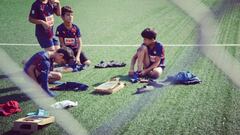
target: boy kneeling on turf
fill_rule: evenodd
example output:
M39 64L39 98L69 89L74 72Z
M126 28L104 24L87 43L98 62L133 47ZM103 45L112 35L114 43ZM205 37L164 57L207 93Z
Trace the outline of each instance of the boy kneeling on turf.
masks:
M35 81L51 96L55 96L55 93L54 93L49 90L48 83L60 80L62 78L62 74L61 73L52 71L53 67L54 66L52 66L54 62L58 64L66 64L74 59L74 55L71 49L66 47L64 48L59 49L55 52L51 51L44 52L46 51L41 51L32 56L26 63L24 67L24 72Z
M79 64L83 64L89 66L91 62L87 58L82 50L82 43L80 30L76 25L72 23L73 21L73 12L70 6L63 6L61 10L61 15L63 22L62 24L57 27L56 34L59 38L60 43L61 47L65 47L66 46L72 49L76 58L76 63Z
M165 66L164 63L165 58L164 53L164 49L163 45L156 40L157 33L152 29L148 28L147 28L142 31L141 35L143 38L143 44L138 49L136 53L132 58L131 63L129 74L129 76L133 76L135 72L134 71L134 67L137 60L137 73L140 77L144 77L147 76L156 79L161 75Z

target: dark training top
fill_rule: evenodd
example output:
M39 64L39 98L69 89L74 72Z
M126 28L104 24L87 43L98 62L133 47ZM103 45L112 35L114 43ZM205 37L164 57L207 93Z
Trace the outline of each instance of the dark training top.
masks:
M150 59L150 65L151 65L156 62L155 61L156 56L160 57L160 62L159 67L160 67L164 68L165 66L165 58L164 49L163 45L159 42L156 42L156 43L153 49L152 49L147 46L148 50L148 54Z
M81 37L81 33L79 28L76 26L78 25L72 24L72 28L71 29L67 29L63 23L62 24L58 26L56 32L56 36L59 37L63 38L64 44L68 47L70 47L73 51L77 51L77 50L79 47L79 45L77 41L79 40L79 37Z
M33 65L35 66L35 71L34 69L35 77L36 77L38 82L45 91L50 95L51 95L51 92L49 91L48 84L48 75L50 71L52 71L53 67L52 65L53 63L50 59L47 53L48 52L43 51L41 51L37 53L30 58L27 62L24 67L24 71L28 74L28 72L27 72L30 66ZM40 73L37 77L36 72Z
M36 0L32 5L31 10L29 14L29 16L33 18L33 19L37 19L42 20L47 22L51 27L49 30L45 30L43 26L40 24L36 24L35 33L36 36L49 38L49 39L53 37L53 29L54 21L54 17L53 15L56 10L56 8L49 2L45 4L40 0Z

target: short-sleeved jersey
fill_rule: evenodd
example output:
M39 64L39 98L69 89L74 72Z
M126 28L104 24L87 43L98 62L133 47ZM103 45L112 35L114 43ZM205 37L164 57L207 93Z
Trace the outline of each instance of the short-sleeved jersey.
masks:
M24 71L28 74L28 70L31 65L34 65L35 67L34 74L35 72L35 76L38 80L39 78L38 82L44 90L48 90L48 75L51 70L52 72L52 66L53 68L52 63L53 63L50 59L47 53L48 52L42 51L41 51L37 53L30 58L27 62L24 67ZM36 71L41 74L38 76L36 76Z
M150 60L151 65L152 64L156 62L155 61L156 56L160 57L160 62L159 66L164 68L165 66L165 59L164 48L162 44L158 42L157 41L154 47L155 48L150 49L152 48L146 47L148 48L148 52Z
M47 22L51 27L50 29L46 30L44 28L41 24L36 24L35 33L36 36L39 36L51 38L53 37L53 33L54 17L54 13L56 9L50 2L46 3L46 4L41 2L43 1L39 0L36 0L32 5L31 10L29 14L29 16L33 18L33 19L37 19L42 20Z
M72 24L72 28L71 29L67 29L63 23L62 24L58 26L56 32L56 36L59 37L63 38L64 44L68 47L69 47L74 50L78 49L79 47L79 43L77 42L79 39L80 36L81 38L81 33L79 28L76 26L78 25Z

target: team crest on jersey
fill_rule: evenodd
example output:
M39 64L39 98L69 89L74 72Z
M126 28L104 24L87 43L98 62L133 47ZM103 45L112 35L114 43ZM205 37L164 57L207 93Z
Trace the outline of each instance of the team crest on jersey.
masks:
M65 45L74 45L75 43L75 38L64 38Z
M155 62L156 60L155 61L156 57L157 56L151 56L150 54L150 60L151 62Z
M158 52L155 51L152 53L156 54Z

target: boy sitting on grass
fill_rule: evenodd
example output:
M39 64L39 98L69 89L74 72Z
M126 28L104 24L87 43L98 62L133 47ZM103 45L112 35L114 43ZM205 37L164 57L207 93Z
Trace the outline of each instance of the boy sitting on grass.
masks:
M86 56L82 50L82 43L80 29L76 26L78 25L73 24L73 12L70 6L63 6L61 10L61 18L62 16L63 23L57 27L56 34L59 38L60 43L61 47L65 47L66 46L72 49L76 58L76 63L80 65L82 64L85 65L89 66L91 62Z
M51 51L44 52L46 51L41 51L32 56L26 63L24 67L24 72L31 78L35 81L51 96L55 96L55 93L54 93L49 90L48 83L49 83L60 80L62 78L62 74L61 73L52 71L53 67L53 62L57 63L58 64L66 64L73 59L74 59L74 55L71 49L66 47L64 48L59 49L55 52Z
M163 45L156 40L157 33L153 30L153 29L147 28L142 31L141 35L143 38L143 43L140 48L139 48L132 58L131 63L129 74L131 77L135 74L134 67L137 60L137 75L141 77L146 77L146 76L151 78L156 79L161 75L163 71L165 66L164 63L165 58L164 53L164 49Z

